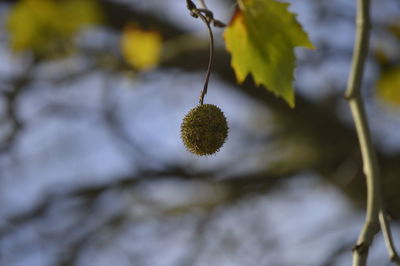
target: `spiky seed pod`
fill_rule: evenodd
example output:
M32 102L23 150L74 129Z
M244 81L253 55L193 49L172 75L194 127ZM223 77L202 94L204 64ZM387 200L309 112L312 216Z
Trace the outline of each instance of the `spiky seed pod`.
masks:
M181 125L181 137L186 148L191 152L197 155L203 156L204 155L210 155L215 153L223 146L228 134L228 127L226 118L220 108L211 104L200 104L189 111L189 113L185 116Z

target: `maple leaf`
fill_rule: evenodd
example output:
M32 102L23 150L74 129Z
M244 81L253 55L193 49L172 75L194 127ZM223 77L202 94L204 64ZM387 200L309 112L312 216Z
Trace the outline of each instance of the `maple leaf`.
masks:
M313 45L297 20L295 14L288 11L289 4L272 0L239 0L237 9L229 25L224 32L224 37L227 50L231 53L231 64L235 72L238 82L241 84L250 73L257 85L263 85L277 96L284 98L291 107L294 107L294 91L293 87L294 75L294 70L296 65L294 47L299 46L314 49Z

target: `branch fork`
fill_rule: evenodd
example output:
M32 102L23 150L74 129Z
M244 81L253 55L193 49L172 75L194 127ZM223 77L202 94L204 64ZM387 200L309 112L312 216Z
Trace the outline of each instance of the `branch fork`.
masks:
M353 54L352 65L346 90L345 97L348 101L353 118L360 146L363 163L363 169L366 177L367 191L367 202L366 219L363 228L360 233L357 243L353 249L353 266L365 266L367 262L368 252L375 236L381 228L385 240L390 259L398 265L400 261L393 243L391 233L386 214L384 213L382 201L380 177L379 169L375 150L373 146L372 140L361 92L362 79L366 60L368 53L370 29L371 25L369 12L370 8L370 0L357 0L356 35Z
M203 19L205 18L209 24L212 23L214 27L218 27L222 28L227 26L227 25L219 20L215 19L212 11L208 9L203 0L201 3L203 7L202 8L198 8L194 3L194 2L190 0L186 0L187 4L187 8L190 12L190 15L195 18L199 17Z

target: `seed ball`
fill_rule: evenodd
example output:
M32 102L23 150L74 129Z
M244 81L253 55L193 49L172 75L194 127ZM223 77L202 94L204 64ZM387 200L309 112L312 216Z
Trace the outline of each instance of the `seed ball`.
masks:
M186 148L194 154L202 156L207 155L211 155L217 152L223 146L228 134L228 127L226 118L220 108L211 104L200 104L189 111L189 113L185 116L181 125L181 137Z

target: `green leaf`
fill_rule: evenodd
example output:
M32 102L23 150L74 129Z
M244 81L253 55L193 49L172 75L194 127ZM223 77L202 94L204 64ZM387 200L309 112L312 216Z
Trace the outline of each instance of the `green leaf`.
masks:
M299 23L298 23L294 14L288 11L289 4L275 1L276 0L238 0L239 7L233 17L230 24L226 29L224 33L224 37L227 50L231 53L231 64L235 72L238 82L242 83L249 74L252 74L254 80L257 85L263 85L277 96L284 98L291 107L294 107L294 91L293 86L295 63L295 56L294 47L299 46L314 49L313 45Z

